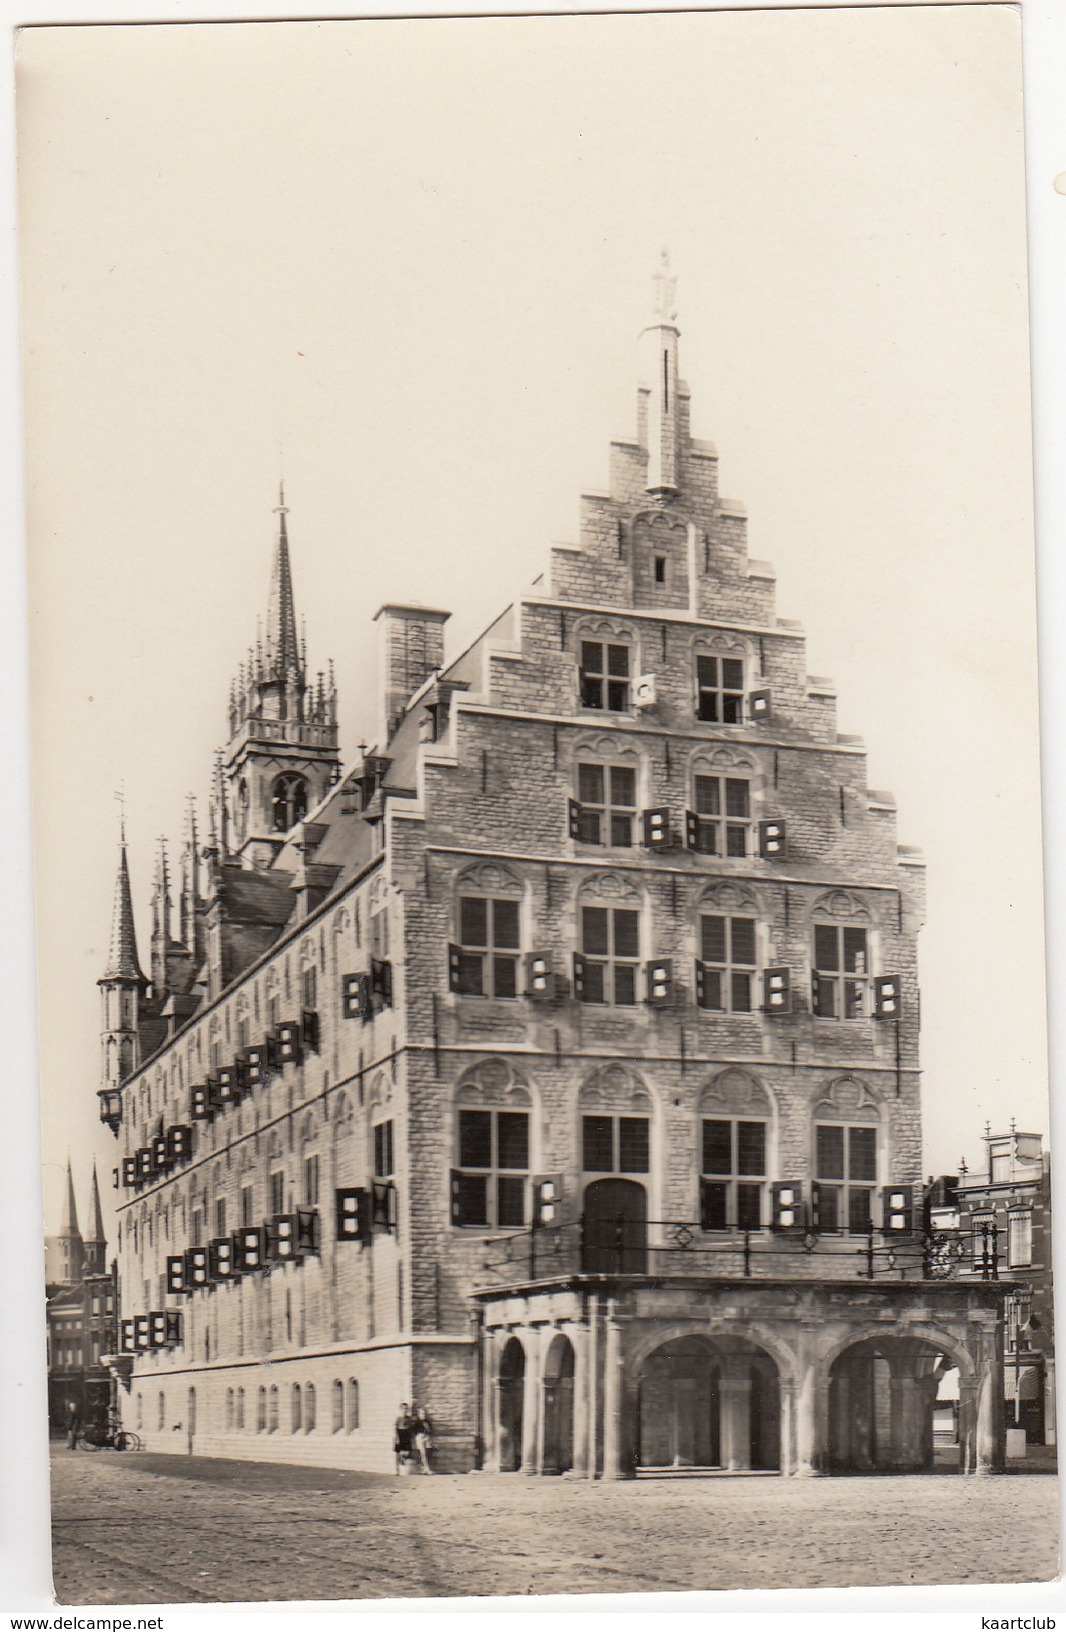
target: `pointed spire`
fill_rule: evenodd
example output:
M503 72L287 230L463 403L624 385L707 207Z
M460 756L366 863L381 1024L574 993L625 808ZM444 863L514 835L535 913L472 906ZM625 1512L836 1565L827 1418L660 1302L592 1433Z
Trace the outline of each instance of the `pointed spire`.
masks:
M88 1233L85 1239L86 1245L105 1246L105 1239L98 1183L96 1164L94 1159L92 1174L89 1210Z
M130 881L128 868L124 811L123 809L120 832L120 857L114 902L109 956L103 979L128 979L143 982L144 978L138 960Z
M66 1172L66 1187L59 1236L69 1238L80 1238L70 1157L68 1153Z
M279 489L279 503L275 511L279 518L279 531L273 568L268 608L265 643L267 665L278 679L283 679L290 670L299 671L300 663L286 521L288 511L284 496L284 482Z

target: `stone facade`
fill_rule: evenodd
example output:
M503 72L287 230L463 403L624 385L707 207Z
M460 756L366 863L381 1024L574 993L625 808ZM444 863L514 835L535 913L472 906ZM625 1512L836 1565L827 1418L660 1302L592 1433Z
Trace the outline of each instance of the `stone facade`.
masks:
M284 835L257 833L233 807L243 758L228 749L206 859L202 969L181 983L164 1036L146 1033L117 1095L102 1100L119 1140L121 1308L135 1359L129 1404L148 1446L373 1468L392 1465L391 1421L404 1400L429 1410L440 1468L505 1467L620 1476L650 1457L747 1467L753 1454L789 1473L847 1465L925 1466L925 1402L936 1367L956 1365L974 1403L963 1465L989 1467L998 1459L996 1297L928 1280L913 1230L921 1205L917 939L925 904L921 856L897 844L892 797L867 787L863 744L836 731L833 685L807 673L803 632L775 615L773 569L747 557L743 507L719 496L716 449L692 438L667 282L643 341L652 384L638 395L638 440L612 444L610 492L583 497L578 545L553 550L549 585L519 599L450 663L442 658L442 611L383 607L385 735L333 786L329 737L319 758L324 782ZM307 751L286 542L276 637L291 677L270 696L271 751ZM162 1016L123 934L111 985ZM849 1450L838 1425L849 1412L874 1426ZM334 731L329 700L312 706L315 731Z

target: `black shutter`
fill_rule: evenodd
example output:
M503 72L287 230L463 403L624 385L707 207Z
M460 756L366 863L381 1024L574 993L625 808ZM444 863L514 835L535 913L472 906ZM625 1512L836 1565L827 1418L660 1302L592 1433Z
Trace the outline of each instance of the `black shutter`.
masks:
M184 1293L187 1289L184 1255L173 1255L167 1257L166 1263L167 1287L168 1294L177 1295Z
M698 957L695 961L695 993L697 1007L706 1007L706 973L704 964Z
M580 803L573 798L569 798L567 803L568 817L568 834L573 839L578 839L580 835L580 829L582 810Z
M320 1231L319 1214L316 1208L296 1208L296 1247L299 1254L317 1254L320 1249Z
M778 820L765 820L758 823L759 841L759 853L762 858L781 861L787 859L787 838L785 822Z
M561 1222L561 1209L563 1190L563 1179L561 1174L536 1176L533 1181L533 1204L532 1219L534 1228L545 1228L558 1226Z
M305 1048L316 1054L320 1052L320 1026L319 1015L316 1010L306 1009L302 1011L301 1024L301 1031L303 1044Z
M383 1006L392 1007L392 966L390 961L383 959L371 959L370 988L372 995L379 997Z
M209 1272L212 1280L221 1281L233 1279L235 1270L235 1258L231 1236L223 1236L212 1240L209 1244Z
M644 847L651 849L662 848L669 844L670 835L669 810L665 806L642 811L643 838Z
M194 1120L211 1120L213 1115L209 1086L205 1083L193 1087L191 1091L191 1114Z
M574 952L573 957L573 989L575 998L583 1001L585 982L585 959L580 953Z
M461 948L453 943L448 943L448 990L458 994L461 990L461 979L460 970Z
M821 989L821 979L817 971L812 971L811 982L811 997L812 1015L821 1016L823 1012Z
M397 1213L396 1190L394 1182L390 1180L373 1180L371 1189L373 1224L390 1233L395 1233L397 1225Z
M167 1346L174 1346L180 1344L182 1340L182 1316L180 1311L165 1311L165 1342Z
M276 1214L266 1223L266 1256L273 1262L286 1262L294 1259L296 1251L296 1220L294 1214Z
M353 973L342 976L342 1014L345 1019L364 1018L363 988L366 978L364 974Z
M371 1199L368 1190L360 1187L349 1187L335 1190L335 1220L337 1241L348 1240L366 1241L370 1239L372 1232Z
M771 718L771 693L769 689L760 689L750 692L748 699L748 709L749 719L753 724Z
M296 1021L280 1023L276 1031L279 1061L283 1064L298 1063L302 1056L300 1026Z
M767 1014L776 1015L789 1013L791 1008L790 983L790 971L787 967L767 968L763 974L764 997L764 1009Z
M192 1128L187 1125L174 1125L168 1131L168 1139L171 1158L174 1163L190 1160L193 1152L193 1135Z
M685 843L687 848L694 851L699 850L699 819L696 813L689 809L685 809Z
M772 1229L777 1230L801 1229L803 1225L802 1184L792 1181L779 1181L772 1184Z
M875 1014L876 1019L901 1019L903 1015L899 978L895 976L882 976L874 980Z
M529 953L526 962L526 995L532 999L543 1001L551 998L553 994L553 984L551 972L551 960L548 953Z
M671 1001L673 988L672 969L672 960L667 958L649 961L645 967L647 986L647 1000L650 1005L658 1007L668 1006Z
M125 1318L120 1321L120 1353L132 1353L134 1348L134 1322L132 1318Z
M912 1234L913 1229L913 1199L911 1187L905 1186L885 1186L882 1191L882 1228L886 1236L899 1236Z

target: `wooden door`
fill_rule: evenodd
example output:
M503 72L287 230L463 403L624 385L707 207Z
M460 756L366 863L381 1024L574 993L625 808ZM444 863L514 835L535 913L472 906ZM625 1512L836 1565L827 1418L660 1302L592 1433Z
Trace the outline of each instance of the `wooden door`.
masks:
M643 1185L627 1179L612 1178L595 1181L585 1189L582 1225L582 1267L586 1274L631 1274L642 1275L647 1273L647 1195Z

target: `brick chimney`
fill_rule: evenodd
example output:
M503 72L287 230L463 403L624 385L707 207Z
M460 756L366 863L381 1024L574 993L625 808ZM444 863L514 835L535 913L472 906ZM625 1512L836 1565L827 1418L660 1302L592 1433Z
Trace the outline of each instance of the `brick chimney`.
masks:
M383 742L387 743L404 713L412 695L431 675L442 667L444 644L443 629L450 612L412 604L386 603L375 613L375 621L380 621L382 632L382 666L385 725Z

